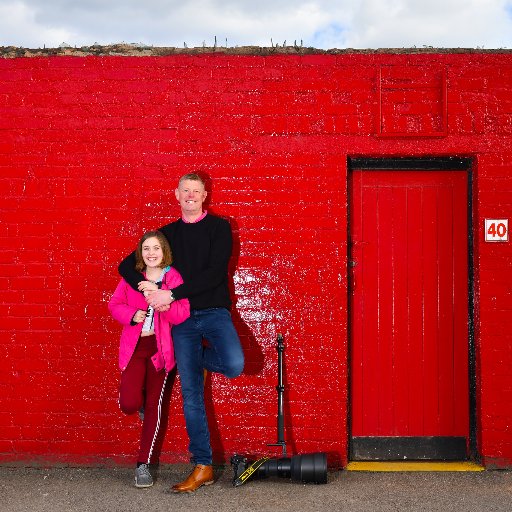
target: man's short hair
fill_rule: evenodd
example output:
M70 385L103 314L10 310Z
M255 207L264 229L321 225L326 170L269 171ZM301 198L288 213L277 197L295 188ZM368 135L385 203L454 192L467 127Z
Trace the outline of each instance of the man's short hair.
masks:
M206 185L204 180L199 174L195 173L188 173L184 175L179 179L179 184L186 180L197 181L198 181L204 186Z

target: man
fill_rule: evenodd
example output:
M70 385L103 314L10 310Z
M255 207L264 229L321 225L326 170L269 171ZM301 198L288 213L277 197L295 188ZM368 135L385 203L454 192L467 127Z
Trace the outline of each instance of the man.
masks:
M184 298L189 298L191 312L190 319L173 327L172 334L178 370L181 382L185 420L190 442L189 447L195 467L189 476L182 482L173 486L172 490L179 493L195 491L199 486L213 484L212 453L204 400L204 371L219 372L230 378L237 377L243 371L244 358L239 338L232 321L230 311L231 303L228 286L228 265L232 249L232 235L229 223L225 220L203 211L203 204L207 195L204 182L198 174L186 174L180 178L175 194L181 208L182 218L159 229L170 242L175 266L185 283L170 290L157 290L139 273L135 271L134 256L130 255L119 265L119 272L132 287L144 293L148 304L158 310L165 310L172 301ZM203 337L208 343L207 347L203 347Z

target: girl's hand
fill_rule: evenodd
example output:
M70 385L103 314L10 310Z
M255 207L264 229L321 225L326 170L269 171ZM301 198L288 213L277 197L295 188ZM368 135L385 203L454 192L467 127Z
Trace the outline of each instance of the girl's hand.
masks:
M134 315L132 319L133 322L138 323L142 323L145 319L146 315L146 311L140 310L138 310Z
M146 298L148 294L148 293L153 291L157 291L159 289L157 285L154 282L145 280L147 281L142 281L138 283L138 290L143 293Z

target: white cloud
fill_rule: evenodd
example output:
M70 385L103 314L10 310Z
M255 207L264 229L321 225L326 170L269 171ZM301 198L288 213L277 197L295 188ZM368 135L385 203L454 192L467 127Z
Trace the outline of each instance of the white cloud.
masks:
M44 25L40 24L37 20L37 10L23 2L19 1L2 1L0 3L0 45L22 46L27 48L43 46L45 40L51 45L58 46L59 43L74 37L73 33L64 27L52 26L52 24ZM56 40L60 42L55 44Z
M444 47L482 47L489 48L512 47L511 0L337 0L191 0L90 0L83 2L69 0L0 0L0 45L14 45L34 48L56 46L65 41L74 46L134 42L157 46L183 46L184 41L189 46L213 45L215 35L218 45L238 46L249 45L270 46L271 42L292 44L303 40L304 45L320 48L368 48L425 46Z
M501 0L430 0L426 2L412 2L408 0L395 0L384 2L377 0L367 0L352 12L350 33L346 40L346 46L359 48L368 47L409 47L413 46L456 47L476 47L497 48L512 45L512 21L506 10L506 2Z

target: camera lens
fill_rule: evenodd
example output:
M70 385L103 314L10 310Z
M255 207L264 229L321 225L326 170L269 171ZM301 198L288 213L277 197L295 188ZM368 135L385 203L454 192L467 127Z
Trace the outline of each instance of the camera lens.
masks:
M259 478L271 477L289 478L293 481L299 481L305 483L310 483L323 484L327 483L327 458L326 453L315 453L292 456L291 458L284 458L270 459L260 466L256 473Z
M325 453L314 453L310 454L298 455L291 458L291 479L297 481L301 481L305 483L309 482L319 484L327 484L327 458Z

